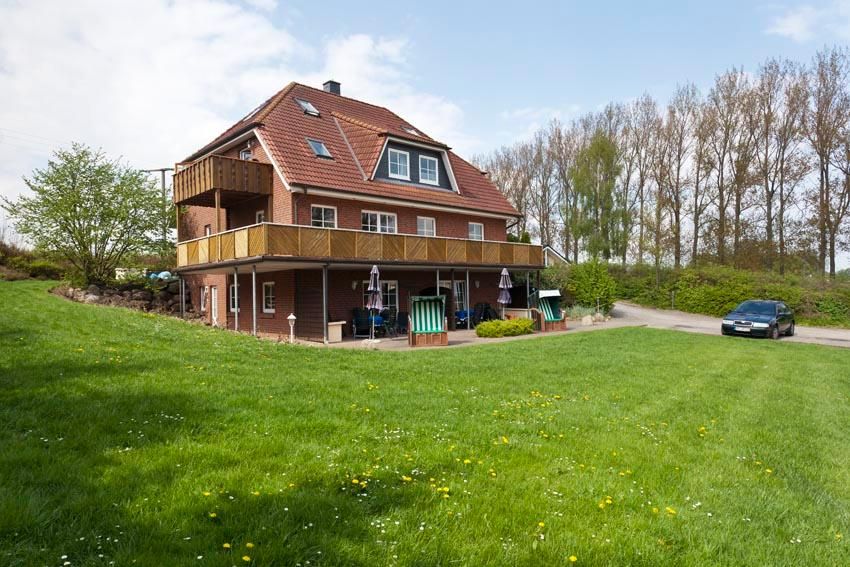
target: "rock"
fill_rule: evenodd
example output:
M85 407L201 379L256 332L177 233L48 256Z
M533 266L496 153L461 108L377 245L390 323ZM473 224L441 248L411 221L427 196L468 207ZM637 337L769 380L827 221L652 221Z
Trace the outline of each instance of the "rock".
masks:
M581 321L581 325L584 326L592 326L593 324L593 317L589 315L586 315L582 317Z
M132 300L128 302L127 306L130 308L144 311L148 311L150 306L149 302L145 301L137 300Z
M179 281L176 281L169 283L166 288L167 292L171 293L172 294L179 294L180 290L180 286Z
M88 304L92 304L97 303L100 301L100 296L95 294L90 293L86 293L83 297L83 302Z
M132 293L131 298L136 301L143 301L148 302L152 300L153 296L151 292L146 290L137 290Z
M380 339L367 339L361 342L361 346L366 349L375 350L377 349L380 343Z
M167 302L167 301L171 299L172 296L168 291L162 290L155 294L155 298L159 300Z
M93 295L100 296L101 294L101 290L97 285L91 284L93 285L89 285L86 291L88 294Z
M593 322L595 323L604 322L605 318L603 314L598 312L593 315Z

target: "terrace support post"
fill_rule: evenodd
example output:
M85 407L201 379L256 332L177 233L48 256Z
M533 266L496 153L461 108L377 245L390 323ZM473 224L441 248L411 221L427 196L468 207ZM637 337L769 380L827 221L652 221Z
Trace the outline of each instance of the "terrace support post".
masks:
M323 265L322 270L322 306L323 328L323 342L326 346L328 343L328 269L328 265Z
M467 330L471 330L471 313L469 308L471 304L471 292L470 283L469 270L467 267L465 277L466 275L466 306L467 326Z
M220 189L215 189L215 230L217 237L217 261L221 261L221 242L219 234L221 233L220 226L220 208L221 194Z
M257 337L257 305L256 282L256 265L252 265L252 334Z
M539 270L537 270L536 273L536 287L538 292L539 292L541 284L541 275Z
M525 276L526 282L526 290L527 306L527 310L530 310L530 276L531 276L530 272L526 272Z
M185 279L180 275L180 311L181 319L185 319L186 307L185 299L186 295L186 288Z
M234 266L234 303L235 301L234 310L234 330L237 331L239 330L239 314L240 306L239 295L238 272L238 266Z
M436 295L440 295L440 271L438 268L436 271Z
M450 306L454 306L456 308L455 285L455 272L453 268L450 271L450 298L451 296ZM456 319L453 314L457 309L449 308L453 310L452 315L449 319L449 328L452 330L456 330Z

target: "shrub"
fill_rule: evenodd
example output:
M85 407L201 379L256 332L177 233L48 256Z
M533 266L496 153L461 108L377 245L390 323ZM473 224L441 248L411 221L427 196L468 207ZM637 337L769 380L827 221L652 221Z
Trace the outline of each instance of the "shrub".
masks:
M476 335L480 337L491 338L509 336L516 336L524 334L529 334L533 332L533 320L521 318L520 319L502 320L494 320L483 322L476 326Z
M612 308L618 286L608 271L607 265L595 259L584 263L570 266L566 287L569 294L578 305L597 306L597 300L601 310L606 313Z

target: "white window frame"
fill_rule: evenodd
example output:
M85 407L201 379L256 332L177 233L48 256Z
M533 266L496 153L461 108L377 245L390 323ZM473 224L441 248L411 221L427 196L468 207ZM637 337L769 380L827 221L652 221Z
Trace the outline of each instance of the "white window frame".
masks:
M275 282L264 282L262 285L262 312L268 314L274 314L276 310L275 309L275 302L276 300L274 288L275 288ZM266 302L270 296L272 301L271 300L272 307L267 307ZM271 292L267 293L270 288Z
M383 308L394 307L397 314L399 310L399 286L397 280L381 280ZM363 298L363 307L367 305L369 291L368 293L369 280L362 280ZM394 296L394 305L390 306L385 300L390 295ZM393 292L385 291L385 286L389 286L391 283L393 286Z
M211 236L212 232L212 228L210 224L208 224L204 226L204 236Z
M249 148L245 148L239 151L239 159L242 160L252 160L253 158L253 153L251 149Z
M410 181L410 157L409 152L393 148L388 148L388 176L393 179L397 179ZM392 173L392 159L394 154L403 155L405 159L407 174L403 175L399 173Z
M387 234L398 234L398 221L396 213L390 213L382 211L368 210L361 210L361 230L367 232ZM363 229L363 225L362 218L363 214L372 214L376 215L376 229L375 231ZM381 216L392 217L394 220L393 225L394 231L388 231L382 230Z
M439 160L433 156L419 155L419 182L425 184L437 186L439 185ZM423 169L423 161L429 161L434 163L435 176L434 180L427 180L423 179L422 175Z
M229 312L234 313L242 310L241 309L238 295L236 292L237 284L230 284L228 290L228 306Z
M417 216L417 236L436 237L436 221L435 217ZM430 234L423 231L420 227L420 221L430 221L432 230Z
M310 226L314 227L323 228L337 228L337 216L338 214L336 206L322 205L311 205L311 213ZM316 209L328 209L333 210L333 225L329 226L325 225L324 214L323 216L321 225L314 224L313 211Z
M471 240L484 241L484 227L483 223L473 222L468 222L468 239ZM480 238L473 237L473 226L477 226L480 227Z
M258 224L265 222L265 209L260 210L256 211L255 216L255 223Z
M208 299L209 287L204 285L205 286L200 286L200 312L204 314L207 310L206 304Z

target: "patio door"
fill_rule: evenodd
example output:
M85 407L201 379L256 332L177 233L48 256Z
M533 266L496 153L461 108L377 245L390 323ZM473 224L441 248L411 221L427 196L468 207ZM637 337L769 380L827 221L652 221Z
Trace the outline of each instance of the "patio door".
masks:
M211 286L210 291L210 297L211 303L210 307L211 317L211 322L213 326L218 326L218 295L217 286Z
M440 280L440 288L452 289L453 299L453 304L449 306L452 312L468 309L466 303L467 299L466 292L466 282L463 280L456 280L454 282L454 290L451 286L451 280Z

